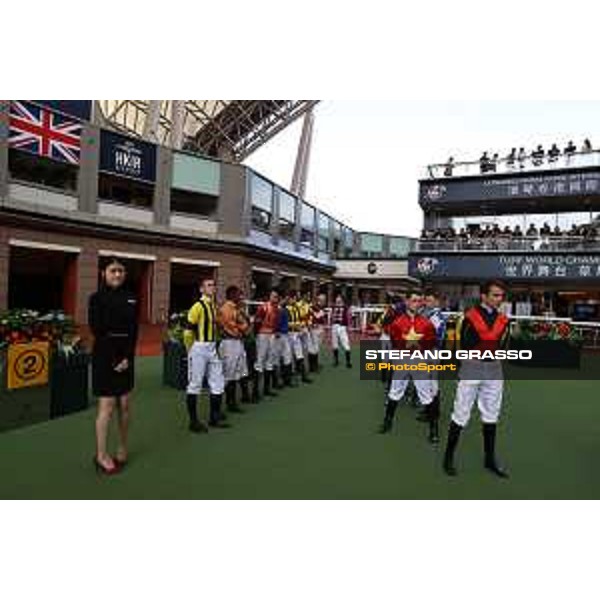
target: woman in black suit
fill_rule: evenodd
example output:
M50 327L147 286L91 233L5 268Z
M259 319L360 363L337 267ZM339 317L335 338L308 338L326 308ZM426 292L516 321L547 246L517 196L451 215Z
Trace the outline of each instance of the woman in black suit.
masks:
M137 300L134 295L124 288L126 274L125 265L117 258L110 258L101 270L102 280L100 289L90 297L88 311L88 321L94 337L92 368L92 385L94 395L98 397L98 410L96 422L96 453L94 461L97 471L110 475L117 473L127 463L130 394L134 386L134 363L138 329L137 322ZM106 450L108 430L112 415L116 408L118 414L119 436L119 445L116 457L112 457Z

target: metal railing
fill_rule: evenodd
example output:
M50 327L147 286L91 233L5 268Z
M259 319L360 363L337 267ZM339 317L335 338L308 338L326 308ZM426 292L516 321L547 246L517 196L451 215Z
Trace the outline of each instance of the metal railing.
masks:
M461 252L502 251L531 252L558 251L600 251L600 237L595 236L577 236L571 235L559 236L532 236L514 237L501 235L493 238L472 238L466 239L459 237L451 239L421 239L416 244L416 252Z
M423 179L438 179L456 177L470 177L493 176L497 174L510 174L538 172L546 170L555 170L600 167L600 150L593 150L589 151L580 151L570 154L562 154L552 158L546 153L540 159L530 154L520 158L518 156L513 159L506 157L495 159L490 158L483 169L481 160L473 161L466 161L428 165L423 174Z
M583 348L587 350L600 350L600 322L579 322L569 318L544 316L519 316L509 315L511 329L520 321L531 321L555 323L565 323L576 329L580 333L583 340ZM370 305L361 307L351 306L352 320L350 331L358 336L368 334L370 328L387 309L387 305ZM444 316L450 320L456 321L463 313L457 312L444 311ZM331 307L325 308L326 316L326 322L323 326L328 330L331 326ZM247 301L247 306L255 308L261 302Z

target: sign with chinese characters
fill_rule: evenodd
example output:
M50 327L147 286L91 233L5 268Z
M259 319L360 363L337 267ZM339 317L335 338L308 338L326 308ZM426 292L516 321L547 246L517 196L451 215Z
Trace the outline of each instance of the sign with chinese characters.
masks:
M590 280L600 283L600 254L562 254L538 253L524 254L502 253L484 253L480 254L452 254L410 255L409 260L409 275L419 279L432 280L441 279L464 280L502 279L529 280Z
M156 146L140 140L124 136L111 131L102 130L100 146L100 170L124 177L154 183L156 176Z
M454 180L448 179L442 183L433 181L420 181L420 201L422 206L429 207L455 202L481 202L487 200L545 198L576 196L600 196L600 169L588 169L586 170L561 172L557 171L536 175L529 174L501 175L494 177L486 177Z

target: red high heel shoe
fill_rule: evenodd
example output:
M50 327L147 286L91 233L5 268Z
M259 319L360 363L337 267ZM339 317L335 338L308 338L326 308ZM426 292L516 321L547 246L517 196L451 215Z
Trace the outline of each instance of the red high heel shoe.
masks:
M108 468L99 462L96 456L94 456L93 461L97 474L101 474L109 476L119 473L120 469L116 462L117 461L113 461L113 468Z
M117 457L113 457L113 461L115 465L118 469L123 469L127 466L128 462L128 459L126 459L122 460Z

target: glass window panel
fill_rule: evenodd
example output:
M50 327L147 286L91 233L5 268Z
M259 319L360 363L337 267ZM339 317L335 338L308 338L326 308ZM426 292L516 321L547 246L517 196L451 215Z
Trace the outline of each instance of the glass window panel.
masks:
M295 197L280 190L279 195L279 208L280 218L290 223L295 223L295 218L296 201Z
M307 230L314 231L315 221L315 209L311 206L304 203L302 205L301 224L302 228Z
M391 237L389 240L389 251L391 256L396 257L407 257L411 249L411 241L409 238L397 237Z
M335 239L341 239L342 233L342 226L339 222L335 221L333 223L333 235Z
M329 231L330 219L327 215L323 214L319 214L319 234L323 236L329 236Z
M374 253L383 253L383 236L374 234L361 234L361 251L365 252Z
M173 160L173 175L172 188L214 196L219 196L220 190L220 163L182 153L174 153Z
M269 182L254 174L253 175L251 181L251 197L253 206L269 213L272 213L273 197L273 187Z
M318 221L319 229L319 235L318 246L320 251L325 252L329 251L329 226L331 221L330 217L324 214L320 213Z
M347 227L344 231L344 243L347 248L352 248L354 244L354 234L352 230L348 228Z

